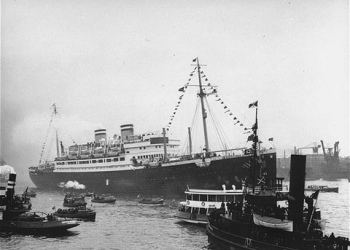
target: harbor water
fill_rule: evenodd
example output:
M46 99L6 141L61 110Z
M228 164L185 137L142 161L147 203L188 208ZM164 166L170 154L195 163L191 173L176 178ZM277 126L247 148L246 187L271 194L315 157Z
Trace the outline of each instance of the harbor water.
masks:
M96 222L81 222L80 226L73 228L62 234L44 235L26 235L6 233L0 233L0 250L31 249L117 249L121 250L146 249L185 249L189 250L198 249L217 250L214 246L209 245L204 227L178 222L174 217L178 202L183 201L186 195L182 197L163 197L166 202L162 205L147 205L138 203L136 196L117 196L116 204L101 204L91 203L90 198L86 198L89 207L93 207L97 213ZM350 237L349 220L349 186L349 181L344 179L336 182L318 181L308 181L305 185L327 185L331 187L339 187L339 193L319 193L318 205L321 210L322 219L327 219L325 234L333 233L337 236ZM37 197L32 198L32 211L40 211L52 214L54 208L62 208L64 192L47 192L43 190L37 190ZM26 188L16 187L16 194L20 193ZM307 191L307 195L312 194Z

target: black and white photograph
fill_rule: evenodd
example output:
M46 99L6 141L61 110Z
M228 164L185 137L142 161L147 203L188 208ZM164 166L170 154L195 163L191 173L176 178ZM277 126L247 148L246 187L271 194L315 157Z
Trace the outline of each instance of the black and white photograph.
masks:
M0 196L0 249L5 250L40 249L191 250L350 250L350 154L349 55L349 0L177 0L1 0L1 9Z

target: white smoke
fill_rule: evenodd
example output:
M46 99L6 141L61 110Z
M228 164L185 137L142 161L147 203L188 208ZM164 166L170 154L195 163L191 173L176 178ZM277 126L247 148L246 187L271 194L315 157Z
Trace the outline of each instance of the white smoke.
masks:
M85 185L81 184L78 182L74 180L75 181L69 181L63 186L66 188L82 189L85 189L86 187Z
M10 173L15 174L16 174L15 169L12 167L8 165L1 165L0 168L0 175L9 175Z

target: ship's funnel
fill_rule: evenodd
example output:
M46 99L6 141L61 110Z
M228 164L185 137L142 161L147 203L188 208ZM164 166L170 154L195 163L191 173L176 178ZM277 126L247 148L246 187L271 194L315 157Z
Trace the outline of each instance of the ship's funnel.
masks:
M291 155L290 181L290 188L289 195L295 199L288 199L289 205L289 217L293 222L293 232L302 231L303 221L303 217L304 195L305 179L306 159L306 155Z
M6 210L6 205L13 201L14 189L16 178L16 173L13 167L7 165L4 165L0 166L0 219L1 221L3 215L2 212Z
M128 140L128 136L130 136L134 135L134 133L133 124L124 124L126 125L121 125L120 128L121 128L121 132L122 140L124 141Z
M98 129L94 131L95 133L95 143L100 143L101 139L105 139L103 140L107 141L107 134L106 129Z
M10 172L9 177L7 188L7 194L6 194L9 204L12 205L13 203L14 190L16 179L16 173L11 173Z

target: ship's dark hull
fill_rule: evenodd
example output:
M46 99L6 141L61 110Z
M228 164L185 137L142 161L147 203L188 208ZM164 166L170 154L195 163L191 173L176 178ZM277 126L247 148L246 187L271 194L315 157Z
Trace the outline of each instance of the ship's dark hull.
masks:
M244 250L248 249L255 250L260 250L264 249L273 250L297 250L300 248L291 248L283 246L279 246L274 244L270 244L263 242L254 240L249 237L243 237L226 232L218 229L210 225L207 225L208 242L213 244L223 250Z
M251 156L241 156L239 157L212 160L209 166L203 167L198 166L194 163L179 163L175 165L122 171L86 172L81 172L61 173L49 171L40 171L30 172L30 177L33 182L38 188L47 189L59 189L58 184L63 182L76 181L86 186L86 190L91 190L98 192L121 194L135 193L150 194L175 195L182 195L187 186L194 188L213 189L221 189L224 183L228 187L235 185L237 189L242 187L241 180L245 178L250 171L244 164L250 161ZM276 176L276 153L263 154L263 159L266 163L268 175Z

